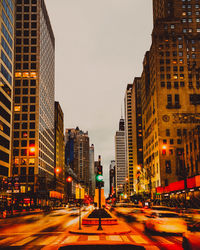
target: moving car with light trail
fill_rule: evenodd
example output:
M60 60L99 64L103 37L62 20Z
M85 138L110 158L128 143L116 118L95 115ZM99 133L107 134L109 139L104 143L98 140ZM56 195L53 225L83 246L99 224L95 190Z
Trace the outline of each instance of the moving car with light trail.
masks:
M147 216L147 220L144 223L145 232L146 231L153 231L171 233L184 233L187 229L187 225L186 223L177 213L164 211L159 211L161 212L154 212Z

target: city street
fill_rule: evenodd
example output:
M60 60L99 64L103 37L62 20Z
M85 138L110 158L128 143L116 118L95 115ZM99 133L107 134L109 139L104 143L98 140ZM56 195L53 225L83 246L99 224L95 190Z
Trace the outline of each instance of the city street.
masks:
M134 222L127 222L124 217L118 217L118 219L126 223L126 225L130 226L130 233L115 235L117 234L112 234L112 230L113 226L106 226L109 227L110 234L89 235L77 234L73 234L68 231L76 224L78 229L78 210L75 208L65 208L50 212L49 214L40 213L17 218L10 218L1 220L0 237L0 245L2 249L14 248L21 249L53 249L61 244L73 243L78 242L87 241L87 243L96 241L125 243L129 243L142 245L147 249L173 249L171 248L181 249L182 239L181 235L168 235L144 233L144 228L142 223ZM87 215L88 211L82 212L82 216ZM106 229L104 225L102 229Z

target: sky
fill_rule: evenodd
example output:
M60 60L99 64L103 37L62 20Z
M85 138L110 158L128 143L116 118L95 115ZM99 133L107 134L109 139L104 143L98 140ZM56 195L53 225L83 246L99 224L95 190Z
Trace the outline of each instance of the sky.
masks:
M124 97L127 84L133 82L134 77L141 76L142 70L142 65L145 52L150 49L151 41L151 35L153 23L152 10L152 0L45 0L55 37L56 43L55 87L56 91L55 98L60 104L64 113L64 128L76 128L77 126L82 130L89 133L90 143L95 145L95 161L101 154L105 185L105 193L109 193L109 169L110 161L115 159L115 145L114 140L115 134L118 129L119 121L123 108Z

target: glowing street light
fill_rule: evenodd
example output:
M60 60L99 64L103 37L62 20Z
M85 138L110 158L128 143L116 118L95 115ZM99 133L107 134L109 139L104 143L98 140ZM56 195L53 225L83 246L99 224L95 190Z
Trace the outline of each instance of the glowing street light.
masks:
M61 172L61 168L60 167L56 167L55 169L55 173L58 174Z

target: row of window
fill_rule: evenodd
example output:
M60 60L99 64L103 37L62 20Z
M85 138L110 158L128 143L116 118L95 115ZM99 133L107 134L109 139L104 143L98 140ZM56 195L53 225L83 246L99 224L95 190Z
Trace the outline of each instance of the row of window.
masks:
M23 43L25 45L29 45L27 44L33 45L37 44L37 39L33 38L33 39L24 38L24 39L17 38L16 40L16 44L19 45L21 45Z
M27 27L29 30L30 24L32 29L36 29L37 27L37 23L35 22L30 22L32 23L27 22L23 22L23 26L26 30ZM16 22L16 26L17 30L18 28L22 28L22 22Z
M181 31L184 33L190 32L188 33L196 32L191 28L187 29L185 28ZM200 28L197 28L196 31L197 32L199 33L200 32Z
M27 88L22 88L24 89L16 88L15 89L15 93L16 95L20 95L22 93L24 95L28 95L30 93L30 95L35 95L36 93L36 88L30 88L30 92L29 89Z
M28 125L29 125L29 129L35 129L35 122L29 122L31 123L24 122L20 123L16 122L14 124L14 129L16 130L21 128L22 129L28 129Z
M31 32L28 30L24 30L23 33L24 36L29 36L29 35L33 36L37 36L37 31L36 30L32 30ZM16 36L22 36L22 30L17 30L16 32Z
M18 13L24 11L24 12L28 12L31 11L31 13L36 12L37 12L37 6L31 6L31 8L28 6L24 6L22 10L22 6L17 6L16 9L17 14Z
M36 69L37 68L36 65L37 67L36 63L21 63L23 64L19 63L17 63L15 64L15 68L16 70L23 69Z
M24 103L28 103L28 102L32 103L36 103L36 97L28 97L25 96L21 97L15 97L15 103L22 103L20 102Z
M29 52L33 53L36 53L37 51L37 47L33 46L31 47L27 47L25 45L22 49L22 47L16 47L16 53L23 53L21 52L26 53L31 53Z
M31 138L35 138L35 131L30 131L28 136L28 132L26 131L22 131L21 134L21 138L28 138L26 137ZM16 131L14 133L14 138L20 138L20 132Z
M187 129L182 129L184 130L178 129L177 130L177 136L182 136L182 135L186 136L187 134ZM166 129L166 136L170 136L170 129ZM163 141L163 144L166 144L166 141Z
M17 4L23 4L21 3L27 4L31 4L29 3L33 4L37 4L37 0L17 0Z
M14 147L21 147L19 146L23 147L27 147L29 144L29 147L32 147L32 145L35 145L35 140L28 140L30 141L26 140L20 140L22 141L17 140L14 140Z
M30 178L28 177L33 177L32 175L34 175L34 167L30 167L28 168L24 167L18 168L19 167L14 167L13 169L13 173L14 175L18 175L19 173L19 168L20 170L20 175L21 175L20 177L21 179L21 176L25 176L26 174L27 168L28 170L28 175L31 175L27 177L29 178L28 179ZM33 165L35 163L31 163L33 162L31 158L30 160L31 160L29 165ZM21 164L24 165L26 164Z
M33 20L37 20L37 15L35 14L30 14L32 15L27 14L21 15L23 14L18 14L17 13L16 18L17 21L22 20L22 16L24 20L29 20L29 19Z
M167 87L167 89L171 89L172 87L172 83L170 82L164 83L166 82L161 81L163 82L160 83L161 87L165 87L165 83ZM179 82L174 82L174 86L173 87L176 89L180 88L179 87ZM185 82L181 81L180 83L180 87L184 87L185 86Z
M23 85L21 86L30 86L28 85L32 86L36 86L36 80L32 79L31 80L25 79L21 80L15 80L15 87Z
M169 71L174 70L172 71L177 72L179 70L181 72L185 71L184 70L184 67L182 66L179 67L175 66L172 67L168 66L167 67L161 66L160 69L161 72L165 71Z
M188 9L192 8L192 5L190 4L183 4L182 7L183 9L188 8ZM194 6L195 8L199 8L200 6L199 4L195 4Z
M193 19L191 18L187 18L189 19L184 18L183 20L182 18L182 23L188 23L186 22L191 23L193 22ZM195 22L196 21L198 24L200 22L200 18L196 18Z
M167 75L163 74L160 74L160 79L163 80L166 78L167 79L171 79L172 78L176 80L177 79L183 80L185 76L184 74L176 74L170 75L172 74L165 74Z

